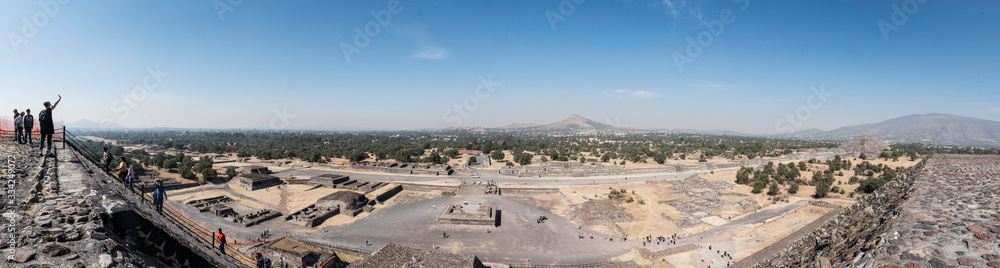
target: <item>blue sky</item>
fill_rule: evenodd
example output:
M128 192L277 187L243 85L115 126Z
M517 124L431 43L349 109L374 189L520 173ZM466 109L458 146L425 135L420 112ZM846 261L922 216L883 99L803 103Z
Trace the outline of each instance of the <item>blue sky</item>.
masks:
M244 1L217 10L212 1L6 1L0 4L0 25L7 42L0 43L0 107L40 110L42 101L65 97L55 116L67 122L86 120L136 127L335 129L421 129L454 126L499 126L515 123L549 123L576 113L600 122L640 128L727 129L761 134L818 127L827 130L848 124L869 123L910 114L940 112L1000 121L1000 48L1000 2L994 1L829 1L570 1L401 1L389 11L393 1ZM366 47L355 44L356 30L378 25ZM894 7L910 7L920 6L899 25L893 22ZM359 52L346 59L341 44L355 46ZM885 36L877 23L881 20L896 28ZM810 88L822 88L831 95L818 100ZM676 54L690 58L681 71L676 65ZM392 15L384 26L371 13ZM701 53L686 53L701 38ZM781 120L792 114L796 125Z

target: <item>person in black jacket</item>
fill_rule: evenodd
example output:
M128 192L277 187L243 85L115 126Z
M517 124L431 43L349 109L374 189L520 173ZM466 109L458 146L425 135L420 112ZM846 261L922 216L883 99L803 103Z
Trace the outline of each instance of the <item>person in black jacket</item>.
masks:
M52 112L61 101L61 95L56 95L60 98L53 104L47 101L43 103L45 110L42 110L39 114L40 136L40 152L39 156L45 156L44 151L46 142L48 142L48 151L51 155L52 140L52 136L54 133L53 117Z
M34 118L31 114L31 109L26 109L26 114L23 119L23 127L25 131L25 138L28 144L33 145L32 137L32 133L34 126Z

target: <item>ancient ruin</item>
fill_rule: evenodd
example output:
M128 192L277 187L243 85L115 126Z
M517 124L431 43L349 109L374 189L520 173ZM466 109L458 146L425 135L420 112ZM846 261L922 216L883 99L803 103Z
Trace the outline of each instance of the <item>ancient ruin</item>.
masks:
M406 267L464 267L483 268L487 267L474 255L467 255L424 250L405 247L390 243L365 259L351 264L350 267L355 268L372 268L395 267L401 264L406 264Z
M283 184L284 182L277 177L269 175L256 173L252 173L248 174L242 174L238 175L231 180L230 180L229 184L237 187L246 189L250 191L253 191L266 188Z
M330 188L347 189L361 191L366 193L374 191L388 184L385 182L381 182L354 180L348 176L336 174L321 174L323 175L314 176L307 179L296 179L286 180L286 183L291 184L303 184L317 186L321 186Z
M241 167L236 170L239 174L272 174L272 173L267 167L256 165L250 165L252 166L247 166Z
M852 153L856 155L863 154L873 158L878 156L882 151L891 149L890 147L876 137L869 135L862 135L842 144L838 148L848 153Z
M379 162L375 163L363 162L351 164L351 169L379 172L400 174L423 175L451 175L453 171L452 167L447 165L441 165L431 164L433 165L410 163L385 163Z
M275 264L278 260L282 260L288 267L324 267L339 268L348 267L347 263L342 261L336 253L329 249L325 249L323 246L288 238L282 238L277 240L267 242L253 247L248 251L253 252L259 252L265 256L269 256Z
M598 165L584 164L576 162L552 162L544 163L539 166L523 166L519 168L509 167L502 167L498 174L507 175L511 175L521 177L537 177L560 176L582 177L589 176L620 175L625 173L625 169L617 165Z
M477 225L496 226L497 223L493 207L486 205L451 205L443 210L437 218L437 222L441 224Z
M369 204L369 200L362 194L350 191L338 191L338 192L328 195L319 199L315 204L317 208L338 208L341 214L347 214L345 215L355 216L364 210L371 212L372 208Z

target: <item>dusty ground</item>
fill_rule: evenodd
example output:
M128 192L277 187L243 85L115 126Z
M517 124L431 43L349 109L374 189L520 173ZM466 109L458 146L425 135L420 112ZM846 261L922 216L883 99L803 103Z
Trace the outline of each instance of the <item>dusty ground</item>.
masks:
M756 226L738 234L733 238L736 239L734 256L739 259L745 258L758 250L766 247L791 234L805 226L828 212L832 211L833 208L813 206L809 205L802 207L796 211L783 216L770 222Z

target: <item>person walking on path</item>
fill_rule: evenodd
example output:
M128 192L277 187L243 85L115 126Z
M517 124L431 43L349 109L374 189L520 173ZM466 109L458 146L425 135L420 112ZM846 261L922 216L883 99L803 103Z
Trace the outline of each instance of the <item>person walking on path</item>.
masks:
M128 173L126 179L128 189L134 194L135 192L133 187L133 183L135 179L135 174L131 163L128 164L127 173Z
M26 109L26 114L22 119L23 123L23 127L25 131L25 139L28 145L33 145L32 137L32 133L34 126L34 118L31 114L31 109Z
M161 180L157 179L155 182L154 199L154 204L156 209L158 213L162 215L162 210L163 202L165 199L165 188Z
M47 101L43 103L45 110L42 110L39 114L40 136L40 146L39 148L40 152L39 156L44 156L43 148L44 150L47 141L49 146L47 148L50 156L52 149L52 136L54 133L53 116L52 112L57 106L61 101L61 95L58 95L59 99L53 104Z
M121 157L119 164L117 168L118 172L118 176L124 183L127 174L127 170L128 166L127 165L127 161L125 157Z
M15 139L17 143L22 144L23 144L23 112L19 113L15 113L14 121L15 125Z
M222 254L225 254L225 250L226 238L224 233L223 233L221 228L219 228L216 236L219 243L219 249Z

